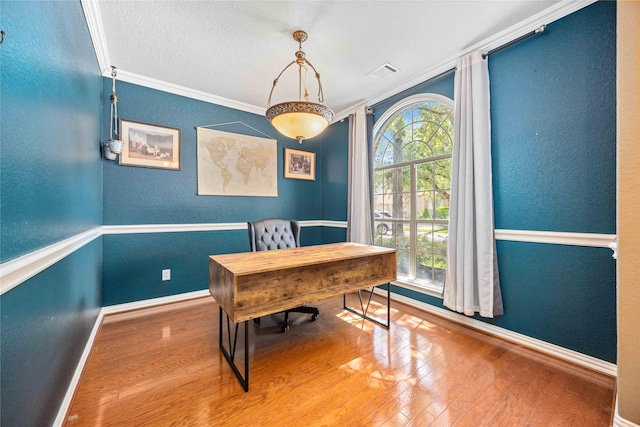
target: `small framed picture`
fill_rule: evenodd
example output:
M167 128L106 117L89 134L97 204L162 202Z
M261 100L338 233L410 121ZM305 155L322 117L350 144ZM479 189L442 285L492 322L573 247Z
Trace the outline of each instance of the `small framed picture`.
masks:
M285 178L308 180L315 181L315 153L295 149L285 148L284 175Z
M173 170L180 170L180 153L181 133L180 129L120 119L119 124L119 134L123 144L122 152L119 157L119 165L166 169Z

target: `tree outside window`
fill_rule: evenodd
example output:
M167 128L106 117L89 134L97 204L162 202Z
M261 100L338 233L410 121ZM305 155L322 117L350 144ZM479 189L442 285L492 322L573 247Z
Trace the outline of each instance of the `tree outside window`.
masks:
M393 106L380 119L374 130L374 211L375 245L397 248L398 270L399 280L436 291L441 291L445 279L449 210L451 165L451 156L453 140L453 101L440 95L430 94L421 94L406 99Z

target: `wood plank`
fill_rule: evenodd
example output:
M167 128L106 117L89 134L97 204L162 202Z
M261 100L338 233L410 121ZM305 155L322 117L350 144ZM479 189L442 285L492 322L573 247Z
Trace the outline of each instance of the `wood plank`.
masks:
M308 316L291 314L294 324L286 335L279 332L279 315L265 316L259 326L249 322L252 345L250 349L252 390L245 393L218 349L218 305L211 296L194 301L173 304L160 308L107 316L99 330L65 422L67 426L181 425L196 426L368 425L411 426L477 426L481 425L536 426L561 425L609 426L613 407L614 379L492 337L398 303L394 304L390 331L357 319L343 309L340 296L324 300L318 304L322 314L316 322L308 322ZM384 301L374 296L374 307L385 308Z
M312 265L385 254L395 253L395 249L377 246L365 245L354 243L336 243L334 244L318 245L269 251L248 252L218 255L209 257L222 266L238 276L263 273L273 270L295 268L307 265Z
M324 299L364 289L389 282L396 279L396 254L394 249L348 243L340 243L274 251L252 252L210 256L210 293L234 322L238 323L304 305L308 305Z

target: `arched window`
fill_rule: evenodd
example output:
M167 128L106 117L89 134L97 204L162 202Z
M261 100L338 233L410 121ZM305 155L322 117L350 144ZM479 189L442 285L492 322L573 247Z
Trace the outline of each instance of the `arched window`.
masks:
M454 127L453 100L436 94L420 94L406 98L392 106L374 125L374 211L375 245L397 248L398 276L399 281L425 289L441 292L445 277L448 228L452 145Z

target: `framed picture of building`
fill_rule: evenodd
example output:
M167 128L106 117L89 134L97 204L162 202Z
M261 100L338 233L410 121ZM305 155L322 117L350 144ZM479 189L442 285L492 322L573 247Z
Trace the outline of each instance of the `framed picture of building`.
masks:
M284 178L307 180L315 181L315 159L316 153L288 148L285 148L284 161Z
M180 129L121 119L119 123L119 134L124 146L119 161L120 165L176 170L180 170L180 155L181 133Z

